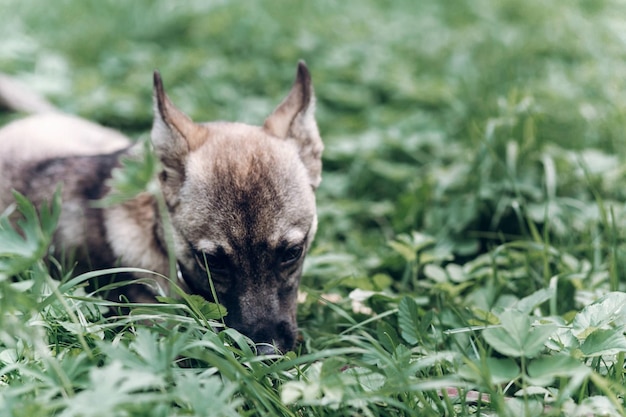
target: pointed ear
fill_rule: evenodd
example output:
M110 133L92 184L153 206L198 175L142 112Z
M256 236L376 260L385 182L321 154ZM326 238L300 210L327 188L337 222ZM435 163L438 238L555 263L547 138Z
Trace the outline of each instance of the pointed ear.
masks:
M274 136L294 141L298 147L300 157L308 171L311 185L315 190L321 181L321 156L323 149L323 145L314 116L315 106L315 98L310 74L304 62L300 61L298 65L296 79L288 95L283 101L266 120L263 127L266 131Z
M167 197L168 191L176 192L184 179L186 158L189 152L197 148L205 139L199 127L186 115L174 106L165 93L159 71L154 71L153 99L154 103L154 118L151 136L153 147L163 166L163 170L160 175L161 182Z

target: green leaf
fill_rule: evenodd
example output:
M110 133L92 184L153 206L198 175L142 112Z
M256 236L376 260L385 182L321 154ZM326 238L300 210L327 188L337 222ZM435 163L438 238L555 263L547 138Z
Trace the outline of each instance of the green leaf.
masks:
M410 356L408 359L410 363L410 367L413 372L425 369L429 369L433 367L437 364L446 363L453 363L457 362L462 357L458 352L442 350L443 351L434 352L424 357L411 361Z
M556 291L552 288L544 288L537 291L530 295L523 298L513 305L513 309L514 308L524 314L530 314L532 310L541 304L553 297Z
M532 384L546 386L550 384L553 379L559 377L586 376L591 373L591 369L586 366L578 360L568 355L559 354L557 355L544 356L533 360L529 363L527 370L529 376L532 380Z
M515 379L520 373L520 369L516 362L509 358L497 358L487 357L485 360L486 365L492 378L492 383L498 384L507 383Z
M205 299L201 296L197 295L190 295L186 300L190 306L201 313L205 319L210 320L216 320L220 319L228 314L227 310L223 305L216 303L210 302Z
M130 154L121 158L121 166L113 170L109 183L111 190L104 198L93 204L97 207L105 207L121 203L131 199L143 192L148 191L153 191L151 188L156 172L158 164L149 140L143 140L141 146L138 145L133 148Z
M172 297L160 296L156 297L157 301L165 304L176 305L186 304L191 310L200 314L207 320L218 320L227 315L227 310L223 305L216 303L210 302L198 295L185 294L184 298L182 299Z
M558 378L561 382L559 386L557 403L569 399L579 388L588 377L592 374L592 370L577 359L568 355L557 354L555 355L545 356L531 360L527 368L528 376L528 382L534 386L548 387L552 386L554 379Z
M407 296L400 301L398 309L398 321L402 338L411 345L417 344L420 339L420 325L418 305L413 299Z
M39 216L33 204L23 195L15 191L13 195L16 201L18 211L21 216L17 222L17 228L10 222L8 212L0 217L0 274L13 275L23 271L45 255L57 223L61 208L60 195L59 189L54 194L51 202L42 204Z
M610 325L614 325L621 328L626 325L626 294L621 292L611 292L602 297L590 305L586 307L576 315L572 323L572 331L574 335L582 341L599 328L604 328Z
M542 403L538 401L534 400L527 400L523 401L517 398L510 398L505 402L506 414L503 415L512 416L540 416L544 414L544 407Z
M533 357L539 354L543 349L545 344L557 328L555 325L545 325L532 327L529 316L513 310L508 310L499 315L501 322L501 327L497 328L490 328L483 331L483 335L488 344L500 353L507 356L520 357Z
M401 342L397 333L396 329L385 321L379 321L376 328L377 339L380 344L389 352L394 352L396 348Z
M82 417L86 415L86 410L90 410L88 415L96 417L106 417L114 415L123 415L122 410L130 404L139 401L139 392L162 388L165 384L161 377L143 370L133 370L125 369L121 362L115 361L101 368L93 367L89 375L89 383L87 387L73 397L67 399L67 408L59 415L65 417Z
M410 235L404 234L398 236L396 240L387 243L408 262L416 261L418 252L433 245L437 241L432 237L418 232L414 232Z
M485 382L481 379L488 374L490 377L489 384L504 384L513 380L519 376L520 372L520 368L514 360L510 358L498 358L488 357L486 358L478 359L471 362L471 364L466 364L459 369L459 375L466 380L474 382L479 384Z
M426 264L424 268L423 272L425 276L436 282L440 283L444 283L449 282L448 276L446 272L443 268L438 265L432 264Z
M347 368L343 375L352 376L355 382L366 392L375 392L383 387L387 380L385 376L381 373L377 372L372 372L372 370L368 368L360 367Z
M176 382L174 394L176 398L176 402L195 416L201 417L226 416L238 417L237 407L241 405L243 401L240 397L236 396L236 384L225 381L214 375L207 377L194 373L185 373L181 374L176 374Z
M606 355L614 355L620 352L626 352L626 337L621 329L597 329L590 333L580 347L581 352L587 357L592 357Z

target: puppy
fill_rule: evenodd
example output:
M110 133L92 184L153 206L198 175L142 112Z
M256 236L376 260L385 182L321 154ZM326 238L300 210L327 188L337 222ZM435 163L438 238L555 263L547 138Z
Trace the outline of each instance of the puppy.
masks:
M111 192L108 180L121 158L134 152L130 141L121 134L83 119L53 111L39 103L36 109L40 113L11 123L0 130L0 212L13 203L12 190L17 190L36 204L49 200L58 183L62 183L62 209L53 243L56 255L75 252L78 271L124 266L148 269L167 276L171 270L167 247L173 249L182 287L188 292L222 304L228 311L225 323L253 339L260 353L285 352L293 348L297 333L296 300L305 255L311 244L317 228L315 192L321 180L321 157L323 146L314 116L315 100L310 74L304 63L299 62L295 81L288 95L260 127L230 122L195 123L174 105L166 95L159 72L154 73L154 119L151 136L153 150L160 163L158 181L167 212L159 212L158 200L153 194L143 193L126 202L104 208L93 204ZM132 301L151 301L157 293L169 294L170 281L156 277L157 291L141 284L122 287L123 295ZM0 79L0 102L10 107L13 99L23 97ZM212 297L211 279L217 299ZM118 299L121 294L113 293L111 297Z

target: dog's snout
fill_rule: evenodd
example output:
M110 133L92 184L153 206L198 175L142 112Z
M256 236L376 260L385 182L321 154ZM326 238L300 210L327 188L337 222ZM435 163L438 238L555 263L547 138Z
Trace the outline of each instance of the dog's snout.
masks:
M279 351L278 348L270 344L266 343L260 343L255 345L257 355L267 355L280 354L283 353Z
M256 345L257 354L261 355L272 354L284 354L294 347L296 335L296 326L286 321L258 326L247 333L244 329L243 333L248 335L254 341Z

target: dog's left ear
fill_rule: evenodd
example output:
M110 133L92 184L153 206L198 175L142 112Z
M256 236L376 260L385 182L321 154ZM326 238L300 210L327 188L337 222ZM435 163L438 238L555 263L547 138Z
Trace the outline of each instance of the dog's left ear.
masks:
M156 154L162 162L163 168L160 177L166 199L172 199L167 203L174 204L177 193L184 180L186 158L189 152L200 146L206 138L204 132L188 116L178 109L174 105L165 93L159 71L154 71L154 80L153 97L154 103L154 118L151 136L154 149Z
M288 95L283 101L266 120L263 127L269 133L277 137L295 141L298 147L300 157L308 171L311 185L315 190L321 181L321 156L323 149L323 145L314 116L315 106L315 98L310 74L304 62L300 61L298 65L296 79Z

